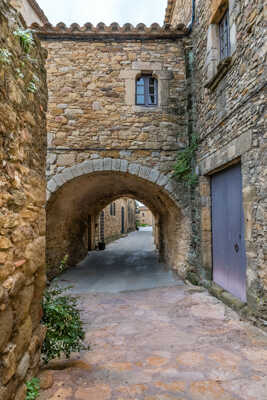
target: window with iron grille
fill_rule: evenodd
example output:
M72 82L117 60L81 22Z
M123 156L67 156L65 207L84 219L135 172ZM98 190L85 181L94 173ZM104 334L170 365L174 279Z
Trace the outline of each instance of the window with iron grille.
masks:
M230 56L230 38L229 19L229 11L228 8L224 15L219 24L219 28L220 46L220 60L222 60Z
M155 78L151 75L143 75L137 79L136 82L136 105L140 105L147 106L147 107L154 106L158 104L158 83L156 78Z

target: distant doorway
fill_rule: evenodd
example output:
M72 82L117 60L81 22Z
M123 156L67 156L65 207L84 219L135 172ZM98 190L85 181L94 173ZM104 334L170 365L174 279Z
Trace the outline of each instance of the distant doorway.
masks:
M104 225L105 219L105 214L103 210L100 215L100 241L102 244L105 240L105 229Z

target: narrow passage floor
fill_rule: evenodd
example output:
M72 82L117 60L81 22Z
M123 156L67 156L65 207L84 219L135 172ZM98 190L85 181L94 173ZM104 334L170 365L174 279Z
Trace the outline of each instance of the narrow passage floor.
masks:
M74 283L73 293L78 293L83 319L86 325L86 343L91 345L91 350L72 355L71 361L54 361L45 373L48 381L53 377L54 383L52 387L42 391L39 400L219 400L267 400L267 336L261 331L247 323L240 321L238 315L232 310L200 288L187 286L176 280L166 271L168 278L159 279L150 274L155 283L150 285L149 276L146 288L141 285L141 275L135 278L140 281L137 285L134 278L127 279L132 273L118 272L119 283L109 275L109 265L114 267L113 249L118 249L118 244L126 243L122 251L128 254L127 247L132 245L137 232L109 246L107 250L88 255L96 262L109 253L108 261L98 278L86 280L82 270L87 268L87 261L61 276L61 284ZM155 268L160 270L155 275L165 273L160 268L155 258ZM137 259L131 263L133 267L140 265ZM98 263L94 271L102 267ZM120 263L124 263L123 256Z

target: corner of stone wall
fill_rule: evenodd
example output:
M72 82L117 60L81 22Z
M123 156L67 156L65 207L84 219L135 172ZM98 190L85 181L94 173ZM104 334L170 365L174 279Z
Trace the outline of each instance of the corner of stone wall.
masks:
M0 400L23 400L26 395L25 381L35 375L38 369L41 347L45 332L40 323L42 293L46 283L45 260L45 186L46 122L45 114L47 103L46 75L44 66L45 52L41 49L39 40L35 37L35 44L27 56L14 32L18 29L26 29L14 9L10 7L8 0L0 3L0 164L1 176L0 209Z

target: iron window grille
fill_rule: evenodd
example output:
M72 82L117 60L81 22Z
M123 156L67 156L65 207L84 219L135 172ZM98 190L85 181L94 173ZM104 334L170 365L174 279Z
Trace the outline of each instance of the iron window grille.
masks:
M147 107L156 106L158 103L158 83L156 78L155 78L151 75L143 75L137 79L136 82L136 105L142 105Z
M222 60L230 56L230 37L229 18L229 11L228 8L224 15L219 24L219 28L220 48L220 60Z

